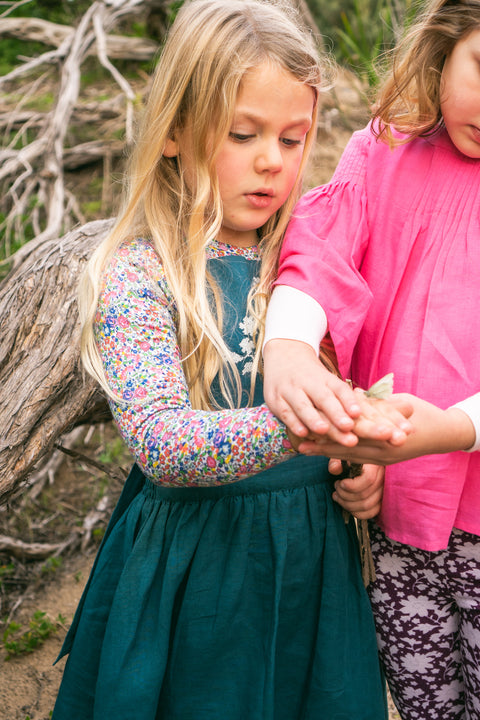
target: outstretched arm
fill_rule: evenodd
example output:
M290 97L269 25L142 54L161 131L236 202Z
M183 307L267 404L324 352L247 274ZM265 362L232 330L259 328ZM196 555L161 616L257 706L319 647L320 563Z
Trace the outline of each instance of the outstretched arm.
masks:
M293 452L285 429L264 405L253 408L202 411L192 408L176 336L175 310L158 257L146 241L138 241L120 249L108 268L95 323L96 339L109 385L123 400L111 401L112 412L122 435L140 466L154 481L171 485L228 483L261 471L291 457Z
M358 463L372 463L380 465L388 465L424 455L470 450L476 441L475 427L468 414L458 407L453 406L445 410L412 395L402 394L392 396L391 403L408 401L414 409L410 419L412 430L403 444L395 446L369 438L360 438L355 447L348 447L332 440L326 436L319 437L314 441L303 441L298 449L306 454L315 454L322 453L330 457L343 459Z

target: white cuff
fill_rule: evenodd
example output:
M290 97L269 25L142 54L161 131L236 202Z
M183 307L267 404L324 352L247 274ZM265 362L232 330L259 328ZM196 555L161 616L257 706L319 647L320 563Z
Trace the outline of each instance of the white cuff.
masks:
M265 336L263 346L271 339L291 339L301 341L308 344L313 348L316 355L318 355L320 343L327 330L327 316L319 303L306 293L290 286L280 285L275 287L267 309L265 329Z
M476 435L476 439L473 445L465 452L472 452L480 450L480 392L474 395L469 397L464 400L457 403L452 406L460 409L468 415L474 427Z

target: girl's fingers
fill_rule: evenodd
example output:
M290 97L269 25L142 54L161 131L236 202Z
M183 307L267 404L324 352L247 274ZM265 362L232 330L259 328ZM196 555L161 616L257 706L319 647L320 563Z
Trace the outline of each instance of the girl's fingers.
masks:
M309 426L303 422L298 415L286 401L283 399L278 402L275 414L278 419L283 422L289 431L300 438L306 438L309 433ZM323 427L318 417L317 419L317 434L320 435ZM308 421L313 423L313 418Z
M359 519L364 519L375 517L380 510L383 495L384 475L384 469L370 465L365 465L361 475L354 478L345 478L335 483L335 491L333 495L334 500L340 504L343 508Z
M304 436L306 427L313 433L323 434L332 426L340 432L350 434L354 419L359 415L360 411L355 395L349 386L334 375L322 365L311 348L303 343L296 341L284 341L272 340L264 347L264 391L265 401L274 414L286 424L292 432Z
M362 416L355 423L353 430L357 437L363 439L368 439L388 442L394 445L400 445L404 443L407 437L407 433L403 430L393 423L382 417L366 418Z
M312 432L322 434L332 426L341 432L347 433L352 430L355 419L360 412L360 408L353 393L347 385L343 383L336 384L332 387L323 381L313 385L309 380L300 388L292 383L285 391L283 397L300 421L309 428ZM319 420L328 425L320 429Z
M407 418L413 411L411 404L404 401L391 402L390 400L380 400L368 397L361 391L355 389L361 409L361 415L355 422L354 432L360 438L369 438L377 440L388 440L395 445L400 445L404 443L407 435L412 431L412 426Z
M401 451L403 446L393 446L389 441L360 440L356 445L348 447L337 442L332 442L328 437L320 438L313 440L302 440L298 448L299 452L306 455L324 455L328 457L340 458L352 462L362 464L368 463L378 465L387 465L407 459Z

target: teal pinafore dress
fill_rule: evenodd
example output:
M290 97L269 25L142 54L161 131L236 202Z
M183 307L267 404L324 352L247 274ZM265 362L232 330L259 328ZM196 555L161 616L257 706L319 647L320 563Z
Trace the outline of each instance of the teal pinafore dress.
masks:
M361 576L358 547L353 521L346 525L340 508L331 499L333 485L325 458L295 456L275 467L243 480L213 487L168 487L153 483L134 465L110 522L60 656L69 653L52 720L386 720L388 715L371 611ZM226 338L234 351L242 339L238 319L245 316L248 290L258 270L257 261L233 255L209 261L209 268L224 291ZM263 402L260 383L256 391L257 405ZM250 379L244 374L246 389Z

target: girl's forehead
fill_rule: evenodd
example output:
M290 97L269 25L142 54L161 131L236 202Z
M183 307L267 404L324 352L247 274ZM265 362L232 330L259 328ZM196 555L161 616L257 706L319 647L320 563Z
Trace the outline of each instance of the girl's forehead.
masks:
M297 78L288 70L277 64L266 61L248 70L243 77L238 90L235 106L235 114L254 114L262 109L271 111L275 109L278 111L285 110L290 112L294 110L298 102L298 114L300 118L306 114L311 117L314 108L316 95L314 89Z
M239 95L246 86L257 85L272 83L281 89L284 81L287 80L300 83L301 81L290 71L278 62L266 59L251 67L246 70L239 84Z

